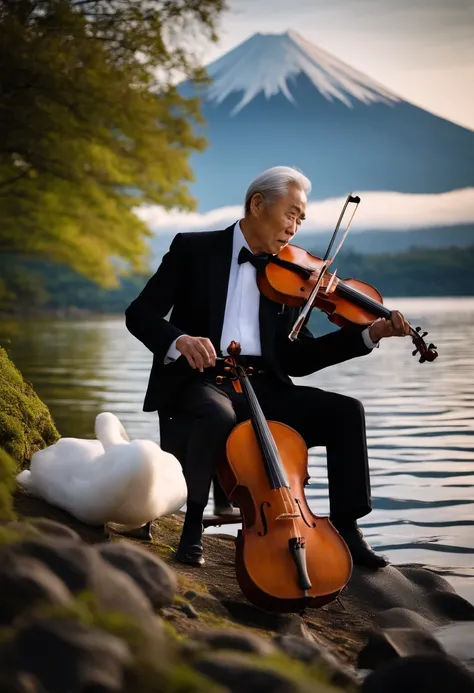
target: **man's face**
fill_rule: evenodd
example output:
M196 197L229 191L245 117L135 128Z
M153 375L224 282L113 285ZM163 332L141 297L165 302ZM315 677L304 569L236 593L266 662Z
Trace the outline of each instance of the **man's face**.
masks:
M280 196L273 201L259 200L253 213L258 222L256 232L261 245L268 252L273 254L277 253L288 244L305 218L305 214L307 201L305 193L297 185L290 185L286 194Z

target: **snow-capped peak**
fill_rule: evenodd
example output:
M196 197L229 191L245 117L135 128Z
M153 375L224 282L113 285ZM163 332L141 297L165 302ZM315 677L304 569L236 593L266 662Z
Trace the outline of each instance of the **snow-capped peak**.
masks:
M290 102L297 104L297 99L291 92L288 82L301 73L305 74L320 93L328 100L338 99L351 108L353 100L358 100L367 104L373 102L394 102L400 100L397 96L370 78L305 39L296 32L290 31L283 34L256 34L217 60L207 66L207 71L213 82L207 93L209 100L221 103L231 92L242 92L242 98L233 110L232 115L236 114L262 91L267 99L281 92Z

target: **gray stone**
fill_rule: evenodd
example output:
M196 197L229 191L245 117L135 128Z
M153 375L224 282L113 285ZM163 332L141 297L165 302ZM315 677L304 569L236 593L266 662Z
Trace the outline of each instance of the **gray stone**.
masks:
M344 687L357 685L358 681L357 674L341 662L313 637L310 638L296 635L287 634L274 637L274 641L285 654L306 664L317 664L319 668L323 671L328 680L335 685Z
M229 617L229 613L225 606L215 597L209 593L203 592L198 593L194 592L195 597L186 597L186 593L184 598L190 599L192 607L196 609L200 613L209 613L218 618L223 618L227 620Z
M199 615L197 611L192 605L188 604L180 604L177 608L189 618L195 619L199 619Z
M47 518L39 517L29 519L29 523L31 524L42 533L49 536L54 537L68 539L79 542L83 542L78 533L68 526Z
M212 630L200 631L194 639L216 650L236 650L242 652L254 653L265 656L275 653L276 649L272 642L252 633L233 629L235 630Z
M282 627L281 632L282 635L294 635L305 638L311 642L314 642L314 638L305 623L303 619L295 614L290 616L287 623Z
M9 530L11 530L17 534L23 539L32 538L30 539L41 538L42 532L37 528L28 522L20 521L11 521L4 526Z
M164 561L142 548L125 542L121 541L100 546L98 550L103 558L116 568L123 571L129 575L142 590L156 610L171 604L177 591L177 581L175 573Z
M160 615L164 620L169 621L176 621L178 617L178 616L175 609L171 608L164 608L160 613Z
M265 692L272 693L302 693L304 689L290 678L275 670L258 667L239 653L223 652L214 652L201 657L194 664L195 669L214 681L226 687L232 693L261 693Z
M358 667L365 669L375 669L389 661L398 658L426 654L445 655L445 651L432 635L423 630L412 628L390 628L380 632L372 631L366 644L359 654L358 659Z
M5 677L4 672L0 672L0 690L3 693L48 693L35 676L22 672L9 672Z
M474 693L474 677L458 662L448 657L441 657L435 653L430 655L420 655L393 660L387 663L369 674L365 679L360 689L360 693L422 693L426 691L430 693L446 693L451 690L457 693Z
M378 625L384 628L415 628L430 631L433 627L433 623L426 618L412 610L398 607L385 610L378 614L377 614L375 619Z
M67 691L99 691L103 693L117 693L123 690L124 668L131 663L132 657L127 645L120 639L108 633L75 621L48 619L27 624L18 633L14 644L13 659L17 669L34 675L43 685L49 693L63 693Z
M154 616L150 602L132 579L126 574L107 563L93 547L70 540L45 538L44 540L31 540L19 542L10 546L16 555L26 555L42 562L64 582L71 592L76 593L88 590L93 593L99 605L106 611L118 611L130 617L152 632L159 628L160 622Z
M392 609L404 609L411 610L435 625L441 625L457 620L474 620L474 605L457 594L447 580L427 569L416 566L394 566L388 565L383 570L371 571L355 565L350 581L345 590L345 598L359 611L373 617L378 613Z
M39 603L52 605L65 604L71 601L72 596L69 590L59 578L41 562L27 556L15 555L3 550L0 555L0 624L4 625L12 622L14 618Z
M195 599L194 598L197 596L197 592L196 592L192 590L188 590L184 593L183 597L189 600Z

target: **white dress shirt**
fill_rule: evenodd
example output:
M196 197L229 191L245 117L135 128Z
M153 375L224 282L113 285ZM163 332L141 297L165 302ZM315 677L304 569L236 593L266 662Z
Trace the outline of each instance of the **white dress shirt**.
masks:
M232 254L225 311L220 343L221 353L227 355L227 348L232 340L239 342L242 348L241 355L261 355L261 348L259 316L260 292L257 285L256 276L256 269L249 261L238 265L238 256L242 247L250 248L241 230L240 221L234 225ZM174 340L169 349L165 358L165 364L175 360L182 355L176 347L176 340ZM367 348L371 349L379 346L370 339L368 327L362 333L362 337Z

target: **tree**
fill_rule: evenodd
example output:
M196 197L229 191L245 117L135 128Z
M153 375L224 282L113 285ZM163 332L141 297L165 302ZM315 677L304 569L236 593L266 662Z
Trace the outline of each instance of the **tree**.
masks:
M168 208L194 209L195 204L186 185L193 180L188 155L205 147L205 140L194 131L201 120L198 99L184 99L174 86L177 73L202 83L206 79L197 59L200 38L215 40L216 23L226 0L0 0L0 130L0 252L39 255L64 263L104 286L116 285L117 275L124 271L143 271L146 262L148 229L132 210L139 205L153 203Z

